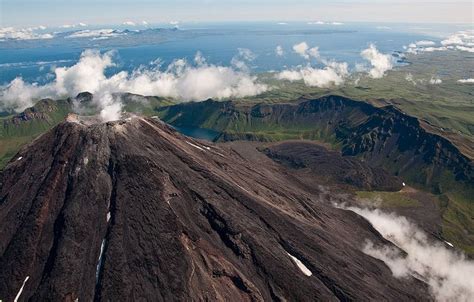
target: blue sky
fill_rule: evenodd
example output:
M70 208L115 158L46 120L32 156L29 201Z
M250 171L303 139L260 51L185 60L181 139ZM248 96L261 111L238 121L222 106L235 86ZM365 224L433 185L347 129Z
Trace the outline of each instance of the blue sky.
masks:
M0 0L0 26L35 26L39 25L56 26L81 22L92 24L119 24L128 20L139 22L145 20L150 23L168 22L173 20L186 21L293 21L297 20L306 21L316 20L386 22L441 23L473 23L474 8L471 0L368 0L248 0L138 0L134 1L116 0Z

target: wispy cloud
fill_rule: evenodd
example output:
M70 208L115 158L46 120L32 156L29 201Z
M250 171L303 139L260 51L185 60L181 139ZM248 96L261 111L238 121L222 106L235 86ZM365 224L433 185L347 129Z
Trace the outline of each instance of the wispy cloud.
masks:
M94 94L94 102L104 120L119 118L121 105L120 100L112 95L118 92L127 92L144 95L171 97L181 100L203 100L209 98L243 97L259 94L267 90L267 86L258 82L256 77L249 74L245 66L241 65L237 68L220 66L209 64L198 54L194 65L188 63L182 59L176 60L164 70L160 70L160 66L153 66L147 69L141 68L130 73L122 71L107 77L104 71L115 65L113 61L113 52L100 53L94 50L87 50L82 53L80 60L74 65L70 67L62 67L54 69L55 81L42 86L24 82L22 78L17 78L0 91L0 107L13 109L20 111L33 104L38 98L50 97L74 96L81 92L87 91ZM239 53L236 60L249 60L252 54L243 48Z
M329 87L335 85L340 85L344 83L345 78L349 75L347 63L330 62L326 62L326 66L322 68L317 68L310 66L306 66L288 70L285 70L277 74L276 73L276 78L281 80L296 81L303 80L307 86L322 87Z
M73 24L65 24L59 27L68 29L71 28L82 27L86 27L87 25L87 24L80 22L81 23Z
M310 21L312 22L307 22L308 25L336 25L334 26L344 25L344 23L340 22L332 21L334 22L318 21Z
M122 23L124 24L122 25L131 26L136 26L136 23L132 21L126 21Z
M380 53L377 49L374 44L370 44L369 48L366 49L361 52L361 56L370 63L371 67L368 73L370 77L375 78L382 78L385 74L385 73L393 68L392 55Z
M474 84L474 78L469 78L465 79L459 79L457 82L465 84Z
M307 60L309 60L311 58L318 58L320 57L319 52L319 48L317 47L309 48L308 44L305 42L300 42L302 43L295 44L293 47L293 51L301 56Z
M127 34L124 32L119 30L109 29L99 29L93 30L85 29L87 30L82 30L74 32L64 38L72 39L75 38L106 38L115 37Z
M449 248L445 244L431 240L413 223L403 217L383 212L377 209L366 209L355 207L349 207L348 209L364 217L387 239L407 253L403 255L398 248L386 245L376 245L368 240L363 246L362 252L386 262L395 277L400 278L411 276L422 279L428 284L433 295L439 301L472 301L474 297L474 262L469 260L463 255Z
M280 45L278 45L275 49L275 55L279 57L282 57L284 55L284 51L282 46Z
M37 32L46 30L46 26L37 26L39 27L21 28L18 29L13 27L8 27L0 28L0 40L32 40L47 39L51 39L55 36L51 33Z
M474 30L466 30L457 32L447 37L443 40L438 45L432 41L420 41L412 43L405 47L407 53L413 54L417 54L425 52L443 51L454 50L469 52L474 52Z
M349 74L348 68L348 64L344 62L329 61L321 58L318 47L314 47L310 48L306 42L303 42L293 45L292 49L296 53L307 60L314 59L325 66L321 68L311 66L310 62L305 66L299 66L295 68L281 71L275 75L276 78L281 80L296 81L302 80L307 86L322 87L329 87L335 85L341 85Z

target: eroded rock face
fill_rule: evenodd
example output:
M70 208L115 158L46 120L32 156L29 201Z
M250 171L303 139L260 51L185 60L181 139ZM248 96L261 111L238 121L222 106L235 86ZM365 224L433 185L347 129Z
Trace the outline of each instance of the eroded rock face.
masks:
M11 302L19 293L19 301L64 300L68 301L115 300L189 301L196 300L254 301L377 300L430 300L425 284L413 278L396 279L385 264L359 251L366 239L379 244L389 244L366 221L354 213L334 208L289 181L286 176L243 158L230 148L201 142L180 135L159 121L137 117L122 121L87 126L78 122L64 122L25 147L7 166L0 177L0 299Z
M361 157L373 167L381 167L394 174L430 189L437 193L442 193L442 187L450 187L446 175L452 176L459 184L471 188L474 180L474 165L472 159L463 153L449 140L439 135L430 132L415 118L405 114L393 106L378 108L365 102L361 102L338 96L331 95L315 99L303 100L289 104L278 103L274 104L264 103L251 106L239 105L231 101L223 102L208 101L200 103L184 103L162 108L164 120L178 126L195 126L213 129L222 133L216 139L220 141L248 140L253 141L268 141L270 137L259 134L263 131L271 132L286 131L290 134L299 133L303 138L339 142L343 155Z
M349 156L344 157L338 152L329 150L324 147L311 142L297 141L292 141L272 145L263 149L264 153L275 161L293 169L300 170L306 170L310 173L321 177L333 182L346 184L361 190L371 191L375 190L384 191L400 191L403 187L403 181L399 178L390 174L381 168L374 168L356 158Z

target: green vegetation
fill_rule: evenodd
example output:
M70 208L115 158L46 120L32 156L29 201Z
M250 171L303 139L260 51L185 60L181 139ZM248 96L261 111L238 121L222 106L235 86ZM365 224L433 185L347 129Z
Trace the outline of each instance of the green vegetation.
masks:
M13 156L18 152L20 148L34 139L63 121L66 116L73 111L71 102L68 100L41 100L32 107L19 114L4 115L0 117L0 171L4 167ZM124 105L123 112L131 112L148 116L152 116L156 114L156 110L161 106L168 106L173 104L173 100L166 98L136 96L127 94L123 96ZM91 108L84 110L92 114L97 110Z
M361 191L357 191L356 195L359 200L364 202L367 201L371 204L373 204L379 207L387 208L394 207L414 207L419 206L419 202L415 199L409 197L406 193L402 192L383 192Z
M472 197L474 194L474 188L469 190L459 191L451 191L445 194L439 196L440 203L443 213L443 237L456 246L462 249L469 255L474 256L474 201Z
M33 107L26 110L21 114L2 117L0 119L0 169L2 169L6 164L18 151L22 146L30 142L36 137L50 129L63 120L66 115L71 111L70 103L62 100L57 101L49 100L44 100L39 102Z
M192 110L181 111L179 106L165 107L177 103L169 98L126 96L124 100L124 111L136 113L148 116L157 115L167 122L179 126L206 128L211 129L235 136L251 135L274 141L293 139L319 140L329 143L336 149L342 148L341 138L336 135L334 128L324 120L320 123L304 122L278 117L274 118L265 117L266 111L261 109L262 118L254 119L249 118L251 106L257 104L293 103L302 98L317 98L324 95L335 94L358 100L365 101L379 107L392 104L408 114L426 121L438 129L440 134L454 142L464 154L474 154L474 95L473 85L457 83L457 79L473 78L472 64L465 64L473 59L471 54L464 52L447 51L422 54L408 57L411 65L395 68L380 80L357 75L348 80L345 85L328 88L308 87L302 82L277 81L273 74L260 74L260 80L270 85L272 89L258 96L239 99L233 102L234 107L229 108L229 103L208 101L193 104ZM474 256L474 190L472 184L460 184L454 177L453 173L448 171L436 178L435 183L425 183L426 179L431 179L433 171L429 166L418 163L416 168L409 171L402 177L419 189L430 191L438 196L443 213L443 237L468 253ZM21 147L60 122L73 109L68 101L49 101L40 102L19 117L0 113L0 170L16 153ZM381 207L418 207L418 201L401 192L357 192L358 198L380 200ZM395 161L385 161L384 167L395 174L399 169L399 163ZM355 121L362 119L358 111L343 113ZM434 85L429 82L431 78L440 78L442 83ZM344 131L344 127L340 127L337 131Z
M409 56L410 65L396 68L388 72L386 76L380 79L372 79L368 77L355 76L344 85L336 87L327 88L307 87L302 81L290 83L276 80L272 74L262 75L262 79L275 88L257 97L244 99L253 102L291 102L301 97L317 98L324 95L335 94L359 100L364 100L377 106L392 104L411 115L423 119L432 124L466 136L474 140L474 91L472 85L458 83L457 80L465 78L474 78L472 64L465 63L472 61L472 54L465 52L449 51L428 53ZM442 79L442 84L429 84L431 79ZM408 75L412 77L411 81L407 80Z

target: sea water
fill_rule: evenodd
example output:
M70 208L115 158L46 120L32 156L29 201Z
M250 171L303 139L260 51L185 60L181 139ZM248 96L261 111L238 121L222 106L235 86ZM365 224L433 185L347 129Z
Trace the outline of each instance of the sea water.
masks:
M293 45L304 41L311 47L318 46L322 59L347 62L352 69L356 64L364 62L359 53L373 43L381 52L390 53L403 50L403 46L419 40L429 40L438 42L451 33L464 29L464 25L426 25L349 23L337 25L329 24L323 25L309 24L305 22L290 22L280 24L276 22L246 22L241 23L183 23L178 29L156 30L148 29L146 36L140 33L148 28L137 28L117 38L109 38L100 40L91 38L74 39L64 38L71 33L65 32L58 34L54 39L21 41L0 41L0 85L5 85L17 77L22 77L26 82L43 84L55 79L52 71L56 67L75 65L84 49L98 49L104 52L113 50L115 66L107 70L108 76L121 70L132 71L138 68L149 68L151 63L158 59L163 69L175 59L185 59L191 63L198 50L209 63L228 66L241 49L248 49L253 53L254 59L248 63L250 71L255 73L280 70L306 64L306 60L292 50ZM283 57L276 55L275 48L280 45L284 51ZM150 28L161 28L167 25L156 25ZM111 25L94 28L113 28ZM119 26L118 30L126 30Z

